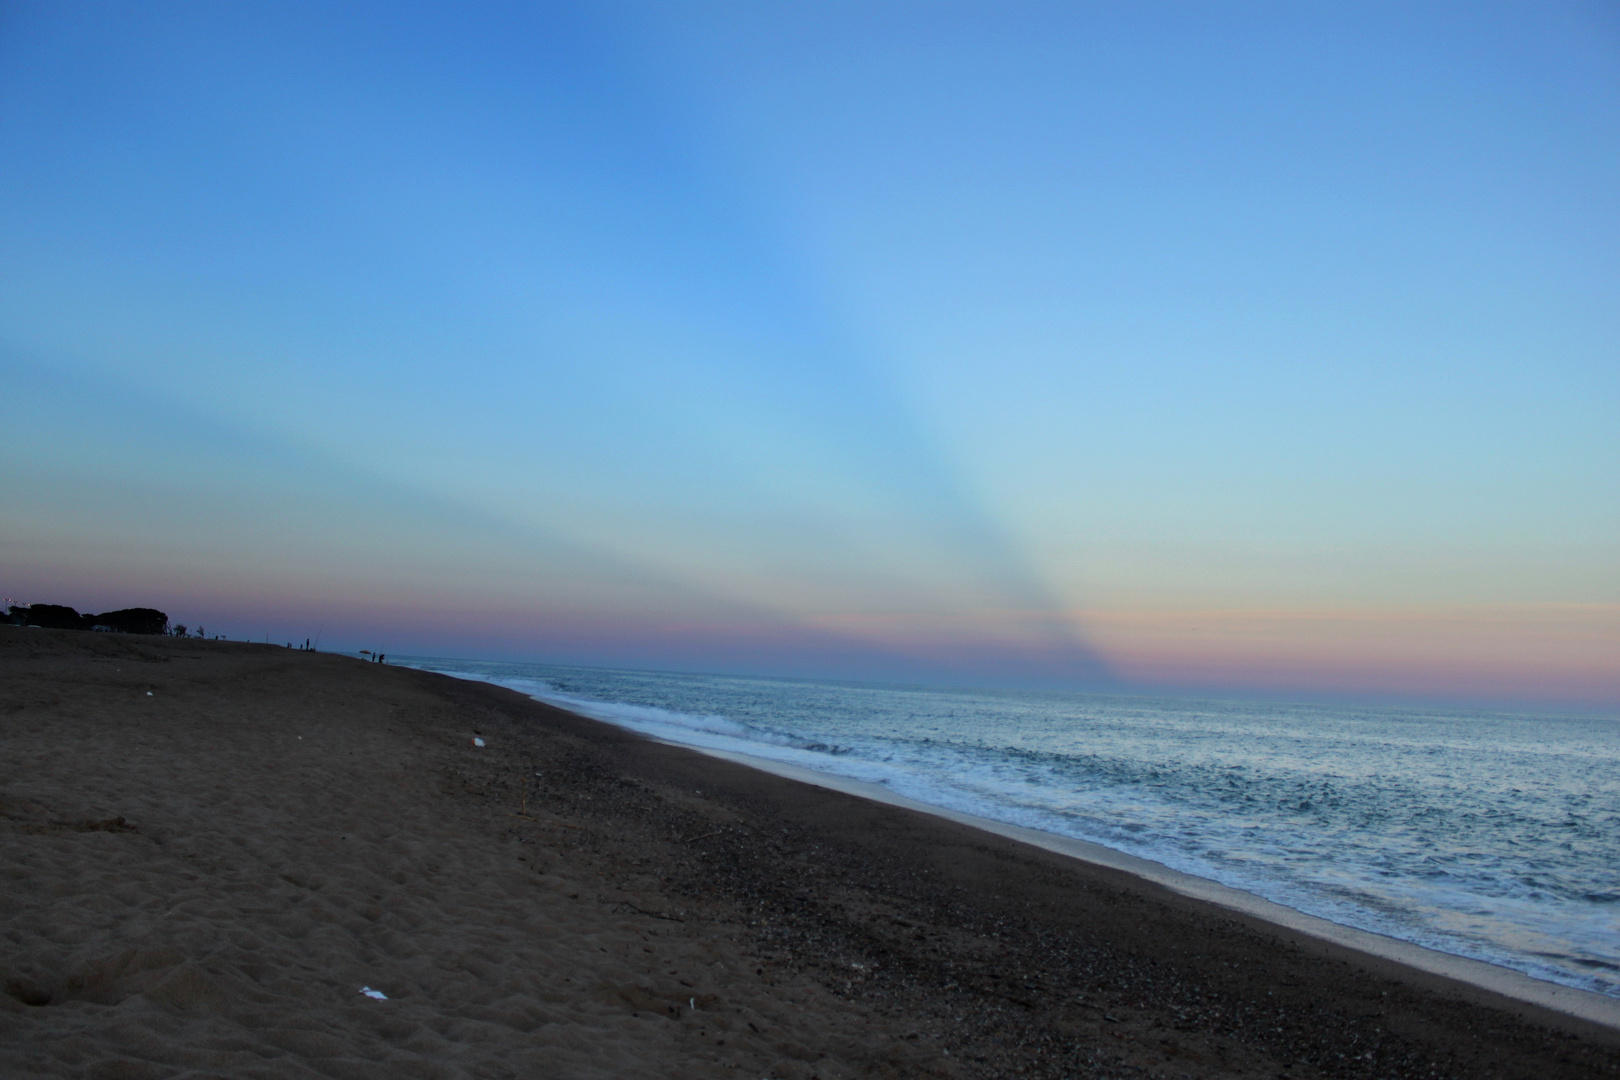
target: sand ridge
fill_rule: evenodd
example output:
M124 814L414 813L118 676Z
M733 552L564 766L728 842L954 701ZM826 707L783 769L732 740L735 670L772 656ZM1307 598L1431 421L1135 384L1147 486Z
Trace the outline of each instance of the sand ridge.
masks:
M1608 1033L1282 933L1132 879L943 820L794 782L649 741L488 686L329 656L250 645L0 629L0 981L0 1046L9 1076L742 1076L1587 1077L1620 1075L1617 1041Z

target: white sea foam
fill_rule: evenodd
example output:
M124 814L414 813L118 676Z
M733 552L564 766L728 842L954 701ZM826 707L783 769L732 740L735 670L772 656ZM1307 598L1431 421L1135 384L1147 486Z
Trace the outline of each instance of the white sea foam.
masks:
M592 699L564 692L543 680L503 677L447 669L443 673L463 678L492 682L521 692L539 701L598 720L661 738L719 748L732 748L732 743L740 743L756 749L761 745L820 750L819 744L806 744L789 736L760 728L716 714L693 714L658 707Z

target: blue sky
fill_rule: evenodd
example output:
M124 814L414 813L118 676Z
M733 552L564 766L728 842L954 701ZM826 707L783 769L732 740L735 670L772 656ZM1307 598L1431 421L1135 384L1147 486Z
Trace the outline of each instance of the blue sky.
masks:
M1620 287L1620 20L1607 5L749 5L11 5L0 19L0 370L15 432L3 454L0 590L95 608L145 601L224 631L450 653L860 677L1620 702Z

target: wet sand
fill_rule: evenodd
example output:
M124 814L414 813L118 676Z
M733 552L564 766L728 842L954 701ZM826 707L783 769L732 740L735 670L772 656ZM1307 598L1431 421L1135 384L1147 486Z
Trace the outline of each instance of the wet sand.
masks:
M635 736L489 686L332 656L237 644L0 627L0 1075L67 1077L859 1077L863 1076L1620 1077L1620 1032L1186 897L1142 878L919 812L817 787Z

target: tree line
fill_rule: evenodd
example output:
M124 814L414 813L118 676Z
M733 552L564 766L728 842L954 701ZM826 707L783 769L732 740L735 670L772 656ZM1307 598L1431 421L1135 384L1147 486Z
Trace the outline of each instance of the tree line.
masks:
M15 625L40 627L49 629L104 630L124 633L162 635L169 633L169 619L165 613L155 609L142 607L121 609L98 614L81 614L69 606L49 604L14 605L9 606L8 621Z

